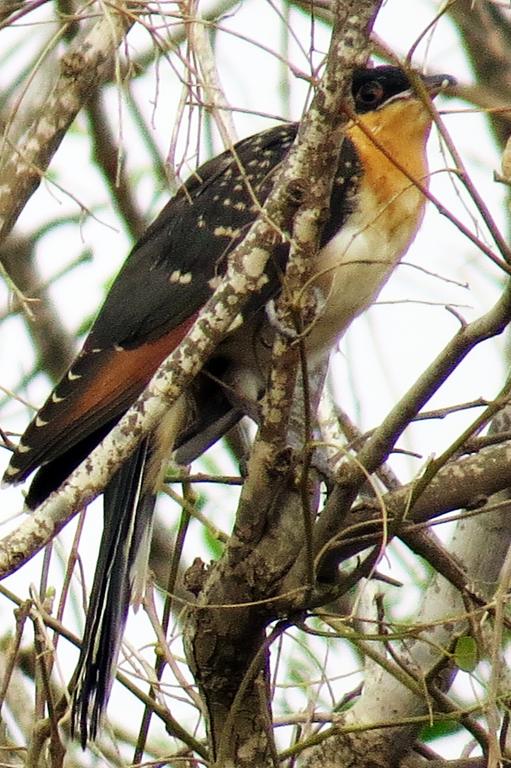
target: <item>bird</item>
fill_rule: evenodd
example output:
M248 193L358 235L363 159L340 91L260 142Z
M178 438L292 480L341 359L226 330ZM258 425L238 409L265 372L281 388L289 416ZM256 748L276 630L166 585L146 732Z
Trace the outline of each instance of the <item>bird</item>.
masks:
M229 257L258 215L275 182L278 172L296 137L299 123L279 124L247 138L200 166L179 189L132 249L106 297L77 357L22 435L3 478L6 484L22 483L37 469L26 496L27 508L36 509L92 451L140 395L161 363L180 343L226 271ZM284 233L269 259L259 292L252 296L187 392L183 393L152 434L146 436L104 489L104 524L72 695L72 731L78 735L83 748L97 736L109 698L128 611L140 573L146 569L156 494L171 454L182 464L190 463L252 409L243 406L261 397L265 389L272 338L277 331L269 310L280 293L289 251L290 233ZM312 358L333 348L352 320L372 303L414 239L423 218L429 174L425 148L432 123L431 112L407 73L395 65L356 68L351 81L354 111L345 133L310 282L323 298L317 317L304 336L306 354ZM431 97L455 82L449 75L417 75Z

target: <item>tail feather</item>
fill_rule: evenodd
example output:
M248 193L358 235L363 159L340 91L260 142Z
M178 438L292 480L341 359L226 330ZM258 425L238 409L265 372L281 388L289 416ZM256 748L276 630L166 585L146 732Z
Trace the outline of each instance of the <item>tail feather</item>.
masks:
M135 568L140 559L141 543L150 539L155 499L154 494L144 491L144 475L150 450L146 439L112 479L105 491L104 503L105 515L104 527L85 626L81 652L76 673L76 684L72 699L72 733L78 732L83 749L88 740L96 737L104 709L107 703L115 674L116 663L125 626L135 578Z

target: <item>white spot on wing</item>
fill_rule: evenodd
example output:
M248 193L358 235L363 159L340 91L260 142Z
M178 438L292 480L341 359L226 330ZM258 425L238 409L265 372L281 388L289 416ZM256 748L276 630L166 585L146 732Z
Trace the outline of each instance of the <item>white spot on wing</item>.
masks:
M184 273L179 270L174 270L169 277L169 282L172 284L177 284L186 285L191 283L193 277L191 272Z
M241 233L239 228L233 228L229 226L217 226L214 230L213 234L216 236L223 236L227 237L234 238L238 237Z
M12 466L8 466L6 470L5 471L5 477L11 477L17 474L19 470L16 467Z

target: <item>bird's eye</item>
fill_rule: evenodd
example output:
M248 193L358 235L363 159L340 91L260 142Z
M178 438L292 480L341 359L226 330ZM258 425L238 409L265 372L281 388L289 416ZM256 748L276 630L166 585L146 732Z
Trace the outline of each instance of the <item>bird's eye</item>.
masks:
M383 86L378 81L374 80L365 83L360 87L355 96L355 101L357 106L367 109L374 108L380 103L384 93Z

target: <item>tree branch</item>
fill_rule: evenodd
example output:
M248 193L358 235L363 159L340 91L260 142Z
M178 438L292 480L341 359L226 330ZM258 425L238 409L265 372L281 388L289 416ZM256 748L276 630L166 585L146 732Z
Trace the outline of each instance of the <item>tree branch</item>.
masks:
M91 29L78 36L61 59L59 74L46 100L42 103L37 117L24 136L15 145L13 139L5 135L0 156L0 243L7 236L24 206L44 176L52 158L71 124L90 94L109 73L118 46L133 22L133 17L129 15L124 4L120 2L118 7L103 5L105 12Z

